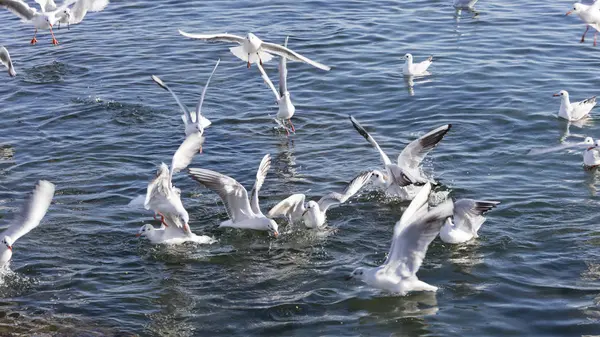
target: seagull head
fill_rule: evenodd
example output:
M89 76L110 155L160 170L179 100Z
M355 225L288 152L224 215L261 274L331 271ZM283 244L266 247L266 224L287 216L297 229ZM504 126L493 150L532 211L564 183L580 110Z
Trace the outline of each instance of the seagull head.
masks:
M567 16L571 14L578 14L583 11L584 11L586 7L584 7L584 5L580 3L576 3L573 5L573 9L569 11L565 14Z
M6 246L7 248L8 249L12 251L12 246L14 242L12 238L9 236L4 236L2 240L2 244Z
M372 173L371 177L369 179L372 184L377 187L385 187L386 185L387 176L385 174L378 170L373 170Z
M309 211L315 212L319 210L319 207L317 202L310 200L312 201L308 201L305 210L302 215L303 218L307 213L311 212Z
M561 99L565 99L569 97L569 95L567 91L566 90L562 90L558 93L552 95L555 97L561 97Z
M350 274L345 277L346 280L357 279L362 280L366 277L366 273L364 268L362 267L358 267L360 268L357 268Z
M271 219L267 219L268 221L267 225L268 231L274 235L277 238L279 234L278 230L278 226L276 222L275 221Z
M146 224L141 227L136 235L136 237L144 236L148 234L150 232L154 230L154 229L150 224Z
M403 58L407 61L406 62L412 63L411 62L413 61L413 57L410 53L406 53L408 54L405 54Z
M247 41L249 41L253 46L258 47L262 41L255 35L252 33L248 33L246 37Z

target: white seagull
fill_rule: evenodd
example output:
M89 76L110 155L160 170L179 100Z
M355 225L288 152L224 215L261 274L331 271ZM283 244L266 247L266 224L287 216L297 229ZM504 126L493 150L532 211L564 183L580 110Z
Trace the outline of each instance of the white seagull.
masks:
M161 216L161 223L165 226L169 226L165 220L170 214L177 228L181 229L185 233L191 234L188 224L189 220L189 215L182 204L181 197L181 191L172 184L172 180L173 174L185 169L191 162L195 154L198 153L204 139L199 133L194 133L189 135L179 147L172 158L171 169L163 162L157 171L155 178L148 184L146 198L144 204L145 209L152 210L157 214Z
M321 197L318 202L312 201L305 202L306 195L302 194L295 194L285 199L272 208L266 215L271 218L279 216L284 216L291 222L296 222L302 220L307 228L322 228L326 219L326 213L329 207L346 202L350 198L358 192L370 179L372 172L364 172L355 177L346 187L342 193L333 192Z
M404 55L405 62L403 66L403 74L407 76L413 76L428 75L427 70L432 63L433 56L431 56L426 60L419 63L413 63L413 56L409 53Z
M261 65L257 64L258 67L264 80L272 90L276 98L278 106L278 112L275 119L284 127L289 137L289 131L285 123L287 119L291 127L291 131L295 133L295 129L291 119L295 112L295 106L292 104L290 94L287 88L287 62L285 57L280 57L279 70L279 90L277 90ZM286 37L284 47L287 47L288 37Z
M104 10L109 3L109 0L66 0L59 8L53 0L35 0L40 6L42 12L54 12L57 19L58 27L59 29L61 24L67 24L67 28L69 29L71 24L78 24L83 20L88 11L91 12L98 12ZM72 8L68 7L72 5Z
M399 294L403 296L412 291L428 291L435 292L438 288L419 280L416 274L420 267L426 254L428 247L438 234L446 218L452 216L453 208L452 202L448 200L430 210L427 210L427 197L431 188L431 184L426 184L419 192L408 208L412 207L410 214L396 223L389 252L386 260L382 266L371 268L358 267L346 279L359 279L370 286L390 292Z
M585 36L588 31L590 26L597 30L594 35L594 46L598 45L597 44L597 35L600 30L600 1L596 1L592 4L575 3L573 6L573 9L567 12L566 15L567 16L571 14L577 14L582 21L586 24L586 29L581 38L581 43L585 42Z
M371 180L376 187L384 190L388 195L410 200L414 197L415 187L413 184L424 184L430 180L423 173L421 169L421 164L426 155L439 143L451 128L451 124L444 125L437 128L422 136L408 144L402 151L398 157L397 164L391 162L389 158L383 151L371 135L358 122L354 117L350 116L350 119L354 127L379 153L382 159L385 170L385 174L378 170L372 170L373 174Z
M154 228L151 224L146 224L141 227L136 235L138 237L143 236L150 240L151 243L156 244L164 244L175 245L187 242L194 242L200 244L211 244L217 241L216 240L208 236L203 235L199 236L189 231L186 231L176 225L178 221L172 214L165 214L164 221L170 224L170 226L161 225L161 228Z
M169 92L175 100L183 112L182 119L184 123L186 136L196 132L203 134L205 128L211 125L211 122L201 114L201 111L206 92L211 79L217 68L220 62L220 58L215 65L203 89L200 99L197 104L196 107L195 115L192 114L184 104L180 101L178 97L161 79L154 75L152 75L152 80L162 88Z
M14 77L16 76L16 72L13 65L10 55L8 51L4 46L0 46L0 63L5 66L8 70L8 72L9 76Z
M13 252L13 244L20 238L38 226L40 222L45 215L51 203L55 190L55 185L45 180L40 180L37 184L32 194L22 209L19 217L1 234L2 238L2 245L0 245L0 267L6 266L11 259Z
M266 176L271 164L270 155L266 154L263 158L259 166L256 183L253 189L252 200L249 200L247 191L241 184L231 177L210 170L204 169L191 168L188 170L191 177L198 182L219 195L225 206L230 219L221 223L219 227L231 227L235 228L268 231L276 237L279 235L277 223L274 221L264 216L259 207L258 193Z
M532 149L528 152L528 155L537 155L544 154L561 150L573 148L584 148L583 157L584 164L585 168L590 169L594 168L600 165L600 140L594 141L592 137L586 137L582 142L572 143L567 143L567 142L555 147Z
M495 201L482 201L470 199L461 199L454 202L454 211L452 217L447 218L440 232L440 236L441 240L447 243L454 244L463 243L478 237L477 233L481 226L486 220L484 214L497 206L501 202Z
M571 103L569 97L569 93L565 90L561 90L559 93L552 95L556 97L561 97L561 103L558 115L560 117L566 119L570 121L576 121L588 116L591 111L596 105L596 96L580 101Z
M184 36L195 39L200 39L210 41L220 41L237 43L240 46L229 48L234 55L247 63L248 69L252 63L258 62L259 64L270 61L274 57L270 54L275 54L292 60L306 63L323 70L330 71L329 67L299 54L292 50L277 44L265 42L260 39L250 32L244 37L226 33L222 34L191 34L179 30L179 33Z

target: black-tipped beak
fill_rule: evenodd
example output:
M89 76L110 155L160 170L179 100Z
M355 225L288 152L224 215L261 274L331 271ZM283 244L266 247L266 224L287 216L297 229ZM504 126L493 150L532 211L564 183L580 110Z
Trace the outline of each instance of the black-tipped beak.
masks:
M353 276L352 275L348 275L343 278L347 281L354 279L353 278Z

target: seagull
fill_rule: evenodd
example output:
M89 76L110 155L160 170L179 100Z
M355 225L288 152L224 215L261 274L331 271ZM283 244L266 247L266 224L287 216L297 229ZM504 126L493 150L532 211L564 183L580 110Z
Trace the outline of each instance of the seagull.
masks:
M145 209L152 210L161 217L161 223L167 227L169 226L165 220L169 214L173 214L177 215L174 222L177 228L182 229L185 233L190 234L191 232L188 225L189 220L189 216L182 203L181 198L181 191L172 184L172 180L173 174L185 169L191 162L195 154L198 153L204 139L199 133L194 133L189 135L179 147L172 158L171 169L163 162L157 171L155 178L148 184L146 198L144 204Z
M582 21L586 24L586 29L581 38L581 43L585 42L585 36L588 31L590 26L597 30L594 35L594 46L598 45L597 44L597 35L600 28L600 1L596 1L592 4L575 3L573 6L573 9L567 12L566 15L567 16L571 14L577 14Z
M205 169L191 168L188 170L191 177L198 182L219 195L225 205L228 214L231 219L221 223L219 227L230 227L244 229L251 229L271 232L276 237L279 235L277 223L263 215L259 207L258 193L269 169L271 164L271 159L269 153L262 158L257 175L257 180L253 189L252 200L249 200L247 190L238 182L234 179L230 177L217 172Z
M544 154L561 150L573 148L584 148L583 156L584 166L587 169L591 169L600 166L600 139L595 141L594 141L592 137L586 137L582 142L572 143L564 143L560 145L555 147L532 149L528 152L528 155L537 155Z
M67 24L67 28L69 29L71 24L78 24L83 20L88 11L93 12L98 12L104 10L109 3L109 0L68 0L63 3L59 9L53 0L35 0L35 2L39 4L42 12L56 12L55 16L57 17L58 28L60 29L60 24ZM72 5L72 9L68 7Z
M426 254L428 247L438 234L446 218L453 215L453 203L448 200L430 210L427 210L427 197L431 189L431 184L427 183L419 192L408 208L412 208L409 215L397 222L395 226L391 246L386 261L380 267L368 268L360 267L354 270L346 279L359 279L370 286L390 292L399 294L403 296L412 291L427 291L436 292L438 288L419 280L416 274L420 267Z
M215 65L203 89L200 99L197 104L195 117L181 101L180 101L178 97L161 79L154 75L152 75L152 80L162 88L169 92L173 97L183 112L182 119L184 123L186 136L197 132L202 135L205 128L211 125L211 121L202 116L201 112L202 106L209 83L220 62L220 58Z
M378 170L373 170L371 181L375 186L384 190L387 194L409 200L413 197L415 185L427 183L429 179L421 172L421 164L424 158L443 138L453 125L447 124L439 127L413 141L407 145L398 157L397 164L392 163L388 156L384 153L372 136L362 127L354 117L350 116L350 119L355 129L380 153L385 169L385 173Z
M280 45L263 41L253 34L249 33L244 37L226 33L222 34L191 34L179 30L180 34L188 38L199 39L210 41L216 41L233 42L239 44L240 46L229 48L234 55L247 63L249 69L252 62L256 64L257 60L259 64L270 61L274 57L270 54L275 54L292 60L307 63L317 68L328 71L331 68L299 54L292 50Z
M14 77L16 76L16 72L13 65L10 55L8 51L4 46L0 46L0 63L6 67L7 67L9 76Z
M194 242L200 244L211 244L216 242L216 240L208 236L203 235L199 236L193 233L184 231L176 226L167 226L163 225L159 228L154 228L151 224L146 224L141 227L136 235L138 237L143 236L150 240L151 243L156 244L167 244L174 245L181 244L185 242ZM164 221L173 225L178 222L177 218L173 218L171 214L166 214L164 220Z
M570 121L576 121L581 119L589 115L590 111L595 107L596 103L596 96L586 99L582 101L571 103L569 99L569 94L566 90L562 90L558 93L553 95L555 97L561 97L561 104L558 116L562 118L566 119Z
M30 22L34 25L35 29L34 37L31 41L31 45L37 43L36 37L38 29L49 29L52 35L52 44L57 45L58 43L52 31L52 25L59 19L55 16L64 11L66 7L64 4L61 8L54 11L48 12L42 11L41 13L21 0L0 0L0 7L4 7L15 14L22 19L23 22Z
M403 74L407 76L417 76L430 74L426 71L432 63L433 56L431 56L426 60L419 63L413 63L413 56L409 53L404 55L405 62L403 66Z
M264 80L272 90L276 98L278 106L278 112L276 116L277 120L285 129L289 137L289 130L285 125L285 121L287 120L291 127L291 131L295 133L295 129L291 119L295 112L295 106L292 104L290 94L287 88L287 64L285 57L281 57L279 65L279 90L277 90L261 65L257 64L258 67ZM284 47L287 47L288 37L286 37Z
M477 232L486 219L483 215L487 212L496 207L501 202L495 201L482 201L470 199L461 199L454 202L454 209L452 217L447 218L440 232L440 239L446 243L455 244L463 243L478 237Z
M45 180L40 180L36 185L32 195L23 207L19 218L14 221L12 225L1 234L2 238L2 243L0 246L0 267L7 266L11 259L13 252L13 244L20 238L38 226L40 222L45 215L51 203L55 190L55 185Z
M326 219L326 212L331 206L343 203L357 193L370 179L372 172L364 172L355 177L346 187L342 193L333 192L324 196L317 202L311 200L305 203L305 194L294 194L279 203L268 212L267 216L271 218L278 216L284 216L293 223L302 219L306 227L311 229L323 227Z

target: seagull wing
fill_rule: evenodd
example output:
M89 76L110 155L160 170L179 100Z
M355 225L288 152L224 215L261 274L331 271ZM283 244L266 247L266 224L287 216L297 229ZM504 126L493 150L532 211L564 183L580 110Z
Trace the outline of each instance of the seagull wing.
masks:
M391 160L389 158L382 150L378 144L374 139L358 122L353 116L349 116L352 123L354 127L359 133L361 135L374 147L378 150L382 158L385 167L386 167L391 164Z
M144 203L144 208L148 210L152 209L158 213L156 205L163 204L168 197L171 187L170 178L170 174L168 166L166 164L162 163L158 170L154 179L148 184L147 189L146 197Z
M280 57L279 68L279 92L280 96L282 96L288 91L287 86L287 58L285 57ZM287 45L289 37L288 38L287 35L283 46L287 48Z
M408 144L403 150L398 157L398 166L412 170L417 169L426 155L439 143L450 129L452 125L448 124L437 128L422 136Z
M234 179L214 171L204 169L190 168L189 173L192 178L198 182L219 195L225 205L228 214L233 223L249 219L256 217L251 208L248 198L248 194L245 188L238 182Z
M304 205L306 196L303 194L294 194L289 197L283 200L276 205L268 212L267 217L272 218L282 216L289 218L294 222L299 220L306 209Z
M501 202L495 201L481 201L470 199L460 199L454 203L454 208L453 219L456 227L466 232L470 232L476 235L480 227L485 221L484 214L497 206Z
M55 190L55 185L45 180L40 180L36 185L33 193L23 207L20 214L13 224L4 231L3 236L10 236L14 243L16 241L21 237L37 227L42 219L45 215L51 203Z
M204 141L204 137L197 132L191 134L186 137L184 141L179 147L175 153L172 159L170 178L169 178L171 182L173 174L178 172L186 168L191 162L195 154L199 153L199 151Z
M288 48L277 44L265 42L263 41L260 47L264 50L280 56L288 58L292 60L303 62L311 65L317 68L328 71L331 69L327 66L303 56Z
M453 215L453 205L452 201L448 200L430 210L421 217L412 221L411 223L405 226L399 222L395 225L392 248L389 253L387 262L388 270L403 278L407 278L412 277L416 274L420 267L430 244L439 233L445 219Z
M351 180L342 193L333 192L326 195L321 198L318 202L320 211L325 212L330 206L346 202L349 198L356 194L369 180L372 174L372 171L366 171L368 172L363 172Z
M57 6L54 0L35 0L35 2L39 4L42 12L51 12L55 10L56 10Z
M189 38L206 40L207 41L217 41L232 42L237 43L242 45L246 38L243 37L225 33L223 34L192 34L184 32L179 29L179 33L184 36Z
M187 121L186 125L192 123L191 116L189 111L185 105L181 102L176 94L158 77L154 75L152 75L152 80L162 88L170 93L177 103L184 114Z
M585 141L576 143L565 143L558 146L553 147L543 148L532 149L526 154L531 155L536 155L548 153L572 148L584 148L594 146L593 140L588 141L587 138Z
M273 92L275 96L277 101L278 101L282 98L281 97L279 93L266 73L264 69L260 64L261 63L256 63L258 68L261 73L261 75L266 84L270 87Z
M13 65L10 55L8 51L5 47L1 46L0 47L0 63L7 67L9 75L12 77L16 76L16 72Z
M34 16L37 11L24 2L20 0L0 0L0 7L4 7L18 16L22 19L28 21L32 20Z
M258 171L257 171L255 184L251 192L251 205L252 211L256 214L262 214L260 208L258 194L263 184L269 169L271 165L271 159L270 154L266 154L261 161Z
M196 121L199 125L203 125L200 122L201 115L201 111L203 103L206 93L208 87L211 79L215 72L220 62L219 58L213 69L204 87L202 92L201 97L196 107Z

